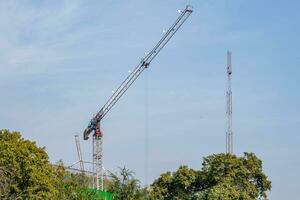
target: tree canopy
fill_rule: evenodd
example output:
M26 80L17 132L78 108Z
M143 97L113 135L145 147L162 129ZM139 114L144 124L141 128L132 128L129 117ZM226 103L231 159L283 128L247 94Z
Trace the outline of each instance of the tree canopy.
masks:
M262 169L262 161L256 157L254 153L244 153L244 156L240 157L228 154L215 154L204 158L201 170L196 171L185 166L181 166L177 171L172 173L170 172L163 173L159 178L155 180L150 189L150 197L153 199L160 199L169 200L174 199L189 200L193 199L206 200L246 200L267 199L267 195L266 192L271 189L271 183L263 172Z
M28 140L23 139L19 132L10 132L7 130L0 130L0 165L5 173L2 173L5 178L1 180L1 184L6 185L5 190L1 191L1 198L7 198L7 196L24 199L28 198L45 199L51 199L58 195L58 190L56 189L57 181L55 171L49 162L47 153L46 153L44 148L37 147L35 143Z
M81 192L82 187L85 187L80 180L79 175L68 173L65 169L62 164L55 167L49 161L45 148L38 147L35 142L32 142L21 137L20 132L11 132L7 130L0 130L0 199L75 199L81 199Z
M254 153L245 153L240 157L234 155L221 153L208 156L203 159L202 168L198 170L193 169L186 166L181 166L174 172L167 172L163 173L148 187L143 188L138 180L134 177L134 173L124 167L117 173L111 173L110 178L105 180L105 185L106 191L112 193L114 200L208 200L250 200L267 199L267 191L271 190L271 183L263 171L262 162ZM20 133L6 130L0 130L0 199L49 199L58 200L63 199L65 200L104 199L96 194L100 191L88 190L87 180L92 178L79 174L75 174L67 172L62 162L55 166L50 163L45 148L38 147L36 143L22 138Z
M111 192L113 192L114 199L123 200L141 200L145 199L145 194L142 188L141 188L139 180L137 180L134 176L134 172L130 171L124 167L123 168L119 168L119 172L117 173L110 173L111 179L107 184L107 190Z

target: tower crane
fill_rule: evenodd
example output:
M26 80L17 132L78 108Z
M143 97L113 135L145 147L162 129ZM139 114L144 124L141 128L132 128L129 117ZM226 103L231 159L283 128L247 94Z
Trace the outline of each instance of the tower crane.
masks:
M193 10L192 6L188 5L181 11L179 10L180 15L167 31L159 41L148 54L145 55L138 64L121 84L100 110L90 121L89 125L84 131L83 136L84 140L88 140L91 133L93 133L92 137L93 141L93 162L94 182L94 186L98 191L99 189L103 190L103 155L102 148L103 138L103 134L100 129L102 120L111 109L118 101L133 83L146 68L148 68L151 62L159 53L173 36L187 19L191 14Z

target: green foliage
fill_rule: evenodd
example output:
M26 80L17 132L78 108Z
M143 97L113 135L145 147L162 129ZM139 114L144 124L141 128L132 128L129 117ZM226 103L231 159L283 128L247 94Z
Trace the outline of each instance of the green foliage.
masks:
M204 159L202 171L203 177L204 177L203 182L206 188L204 195L207 199L243 199L248 200L261 198L265 200L267 196L265 192L271 189L271 183L263 172L262 169L262 161L257 158L253 153L245 153L243 157L238 157L234 155L224 154L220 154L209 156Z
M57 197L57 199L75 200L80 199L91 199L91 197L95 194L88 193L84 190L88 187L88 178L86 177L82 174L73 174L69 172L66 171L64 166L62 162L59 162L57 166L55 167L56 175L56 179L58 182L57 188L59 192L59 194Z
M48 156L44 148L37 147L35 143L28 140L23 139L19 132L10 132L7 130L0 130L0 199L41 199L62 200L91 199L82 190L87 187L86 178L79 174L72 174L66 171L62 163L55 167L49 162Z
M10 171L5 168L7 167L2 167L4 166L0 167L0 198L3 199L9 199L11 195L10 194L10 187L13 183L14 185L14 180L12 179L12 175ZM12 196L15 198L18 196Z
M175 173L167 172L163 174L156 180L155 180L150 189L150 199L163 199L167 200L176 199L191 199L194 191L194 184L196 181L197 177L197 173L195 170L191 169L186 166L181 166Z
M243 157L238 157L234 155L226 154L217 154L204 158L202 170L196 171L185 166L180 167L177 171L173 173L169 172L162 174L152 185L149 191L150 199L160 199L169 200L174 199L189 200L193 199L204 200L248 200L265 199L267 198L266 191L271 190L271 183L263 172L262 169L262 161L257 158L253 153L245 153Z
M134 178L134 173L126 168L120 168L120 173L111 173L111 179L105 180L106 189L113 194L114 200L181 200L248 200L267 199L266 192L271 189L271 183L263 172L262 167L262 161L256 157L254 153L244 153L243 157L227 154L215 154L204 158L202 165L202 169L197 171L186 166L181 166L176 172L168 172L161 174L159 178L155 180L151 186L146 188L142 188L139 181ZM66 171L62 162L55 166L50 164L45 148L37 147L35 143L28 140L23 139L19 132L10 132L7 130L0 130L0 199L32 199L71 200L102 199L103 194L92 190L87 190L89 178L81 174L73 174Z
M125 168L120 168L120 172L118 173L110 173L111 177L112 177L109 183L108 182L108 186L107 190L113 194L115 200L141 200L145 199L144 195L145 195L143 190L141 188L140 184L138 180L134 178L134 173L124 167Z
M0 130L0 166L6 170L6 182L9 181L9 185L4 188L0 195L1 199L7 198L34 199L53 199L58 195L56 175L55 171L48 160L48 156L44 148L37 147L35 143L22 138L19 132L10 132L7 130ZM1 179L1 183L3 185L2 181L5 179Z

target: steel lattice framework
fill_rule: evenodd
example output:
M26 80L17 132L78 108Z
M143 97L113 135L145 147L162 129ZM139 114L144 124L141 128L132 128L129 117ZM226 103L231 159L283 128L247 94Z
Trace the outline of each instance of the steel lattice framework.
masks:
M231 53L229 50L227 53L227 82L228 86L226 94L226 101L227 107L226 111L227 119L227 123L226 142L226 153L232 154L233 152L233 142L232 123L232 97L231 84L232 68L231 57Z

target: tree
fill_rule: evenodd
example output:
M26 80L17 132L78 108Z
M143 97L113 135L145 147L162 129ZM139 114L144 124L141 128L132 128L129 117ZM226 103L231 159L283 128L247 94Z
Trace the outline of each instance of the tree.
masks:
M109 192L113 193L115 200L182 200L248 200L267 199L267 193L271 188L271 183L263 172L262 167L262 161L256 157L254 153L246 153L241 157L229 154L215 154L204 158L201 170L195 170L182 165L177 171L163 173L150 187L142 188L139 181L135 178L133 172L125 168L121 168L119 173L111 173L111 179L105 180L105 183ZM51 165L47 154L44 148L39 147L33 142L23 139L19 132L11 132L7 130L0 130L0 199L58 199L70 200L85 199L101 199L97 191L85 189L88 187L86 181L90 178L79 174L73 174L66 171L62 162L55 166Z
M17 199L17 195L13 195L13 197L10 193L10 187L13 183L14 185L14 180L12 178L12 174L7 168L2 166L1 168L0 166L0 198L3 199L10 199L11 197L15 199Z
M177 171L173 173L169 172L164 173L156 180L155 180L150 189L150 199L162 199L166 200L181 199L191 199L194 191L194 184L197 178L197 173L195 170L191 169L186 166L181 166Z
M95 198L90 198L96 195L94 194L88 193L86 189L88 188L88 178L90 177L87 177L80 173L77 174L68 172L66 170L62 161L59 161L55 166L56 179L58 183L57 188L59 192L57 199L72 200L76 200L81 199L79 200L90 199L97 199Z
M107 190L112 193L113 193L114 199L119 200L145 200L144 195L145 195L142 189L138 180L134 178L134 173L124 167L123 168L119 168L121 172L117 173L110 173L111 179L108 183Z
M262 161L257 158L254 153L244 153L244 157L238 157L234 155L226 154L215 154L204 158L201 170L197 171L190 169L186 166L181 166L176 172L170 173L172 172L163 173L151 186L149 191L150 199L162 199L169 200L174 199L189 200L193 199L204 200L247 200L266 199L267 197L266 192L271 189L271 183L263 172L262 169Z
M59 161L56 165L52 165L49 161L45 148L37 147L36 143L22 138L20 132L11 132L7 130L0 130L0 199L41 199L62 200L60 199L69 200L100 199L99 195L93 191L87 190L90 177L85 176L82 174L71 173L65 170L63 162Z
M202 170L203 184L204 188L203 192L206 199L221 199L225 200L230 199L242 199L246 200L259 199L267 199L266 191L271 190L271 182L267 178L267 176L263 173L262 168L262 161L256 157L254 153L244 153L244 157L238 157L234 155L226 154L218 154L210 156L204 159Z
M58 195L58 191L56 187L57 183L56 174L48 159L48 156L44 148L37 147L35 143L28 140L23 139L19 132L10 132L7 130L0 130L0 167L7 173L1 173L6 175L6 179L2 179L10 182L1 192L0 197L1 199L8 198L16 198L18 197L24 199L30 198L39 199L54 199ZM6 184L2 180L0 184Z

